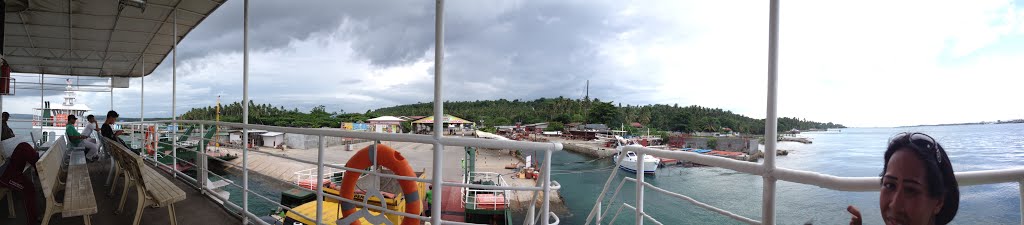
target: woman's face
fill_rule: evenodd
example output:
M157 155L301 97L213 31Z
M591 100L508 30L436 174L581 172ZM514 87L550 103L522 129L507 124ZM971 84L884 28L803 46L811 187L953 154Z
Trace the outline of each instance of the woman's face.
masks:
M887 165L887 170L882 177L882 187L880 193L880 208L883 219L887 225L928 225L933 224L934 217L942 207L942 198L929 196L929 190L924 163L911 149L902 149L896 151L891 157Z

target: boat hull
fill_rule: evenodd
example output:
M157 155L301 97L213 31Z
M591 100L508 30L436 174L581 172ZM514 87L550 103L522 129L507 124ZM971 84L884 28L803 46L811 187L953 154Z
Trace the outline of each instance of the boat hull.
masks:
M628 172L635 173L636 173L637 169L636 168L636 162L634 161L630 162L624 161L623 162L619 167L621 169ZM643 172L649 174L655 174L658 167L658 163L656 162L645 162L644 165Z

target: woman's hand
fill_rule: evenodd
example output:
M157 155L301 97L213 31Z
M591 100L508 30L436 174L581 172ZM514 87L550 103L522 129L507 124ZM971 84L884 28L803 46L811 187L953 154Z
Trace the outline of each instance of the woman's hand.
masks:
M848 206L847 211L852 214L852 217L849 224L852 225L861 225L862 223L862 219L861 214L857 208L851 205L852 206Z

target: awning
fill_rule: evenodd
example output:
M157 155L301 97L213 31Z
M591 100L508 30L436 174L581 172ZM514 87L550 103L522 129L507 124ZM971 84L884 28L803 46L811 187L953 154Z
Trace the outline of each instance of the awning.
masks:
M128 0L110 1L28 0L6 0L5 4L4 45L3 54L15 73L96 76L140 77L152 73L168 55L174 45L174 17L173 9L178 8L177 25L178 42L205 18L219 7L226 0ZM146 71L141 71L143 55Z

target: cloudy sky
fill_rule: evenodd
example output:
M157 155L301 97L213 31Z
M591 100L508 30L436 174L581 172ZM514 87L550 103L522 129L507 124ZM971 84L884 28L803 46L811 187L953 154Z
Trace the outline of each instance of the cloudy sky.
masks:
M531 99L542 97L582 97L586 80L591 81L590 97L626 104L673 104L717 107L757 118L765 116L768 20L768 1L580 1L451 0L447 2L444 72L444 100ZM783 2L780 36L779 115L858 126L886 126L983 121L1024 118L1024 104L1018 103L1024 94L1024 8L1019 1L827 1L797 0ZM250 6L250 98L259 103L267 103L305 110L322 103L332 111L358 112L400 104L432 101L434 1L306 1L301 4L280 1L253 1ZM180 43L177 79L177 112L214 103L218 94L227 102L241 100L242 1L232 0L221 7ZM146 81L146 117L171 115L171 65L169 56ZM115 90L115 109L128 118L139 116L140 79L133 79L130 88ZM38 95L21 94L4 100L5 109L17 113L32 113L29 108L38 106ZM102 113L109 108L109 93L81 93L83 101ZM46 98L59 102L57 95Z

